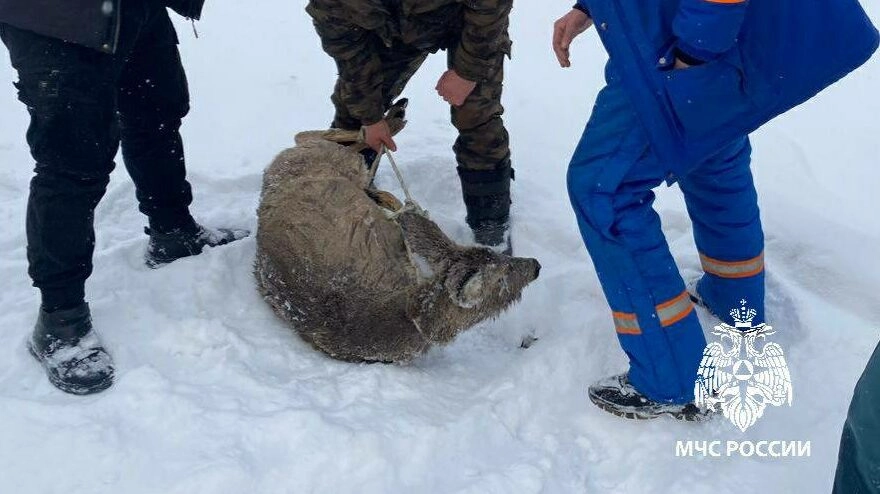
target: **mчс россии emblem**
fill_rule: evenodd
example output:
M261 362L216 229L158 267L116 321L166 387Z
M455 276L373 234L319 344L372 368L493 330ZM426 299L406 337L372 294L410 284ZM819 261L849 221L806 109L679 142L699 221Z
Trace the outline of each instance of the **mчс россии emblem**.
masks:
M791 405L793 389L791 379L782 348L779 344L769 341L768 337L775 334L771 325L763 324L752 326L757 311L748 308L744 299L740 308L731 310L730 314L736 323L733 327L724 323L714 327L712 333L719 337L720 341L709 343L704 351L695 386L695 402L698 406L719 411L743 432L761 418L767 406Z

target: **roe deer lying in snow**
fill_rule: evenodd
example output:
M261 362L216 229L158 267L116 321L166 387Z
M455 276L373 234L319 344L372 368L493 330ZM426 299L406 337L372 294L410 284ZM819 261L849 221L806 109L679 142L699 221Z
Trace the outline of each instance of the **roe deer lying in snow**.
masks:
M266 170L258 216L256 275L261 291L274 310L306 340L332 357L349 361L407 362L434 344L451 342L460 332L488 318L494 317L520 298L523 288L538 277L541 265L534 259L514 258L483 248L467 248L456 245L418 208L403 207L391 194L371 189L371 177L361 154L356 132L331 130L299 133L295 147L281 152ZM388 117L394 131L403 128L402 108L399 115ZM338 142L356 142L347 146Z

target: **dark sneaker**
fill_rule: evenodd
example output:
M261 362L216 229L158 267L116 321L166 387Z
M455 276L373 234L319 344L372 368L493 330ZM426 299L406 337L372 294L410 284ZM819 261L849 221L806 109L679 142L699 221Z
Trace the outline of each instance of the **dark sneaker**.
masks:
M509 223L506 221L497 221L487 220L482 222L476 227L473 230L475 241L478 245L488 248L498 253L512 255L512 247Z
M706 421L710 415L707 411L701 409L692 403L681 405L655 402L638 392L630 383L627 374L622 374L604 379L589 387L589 398L596 405L605 411L624 418L644 420L653 419L663 416L670 416L678 420L695 421Z
M103 347L97 334L93 329L88 305L84 303L77 308L47 313L41 309L32 337L28 342L29 351L42 365L51 383L64 392L79 395L93 394L107 389L113 384L114 370L112 359Z
M211 229L198 226L195 230L189 231L181 229L176 229L166 233L155 232L149 228L145 228L145 233L150 236L148 247L145 256L146 265L151 268L157 268L182 258L201 254L205 247L215 247L227 244L246 237L251 233L245 230L229 229Z

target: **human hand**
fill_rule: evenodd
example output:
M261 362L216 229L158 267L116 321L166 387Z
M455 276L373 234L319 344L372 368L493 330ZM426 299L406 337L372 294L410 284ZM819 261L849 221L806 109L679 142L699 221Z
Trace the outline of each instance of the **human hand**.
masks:
M572 41L579 35L591 27L594 24L592 18L582 11L577 9L573 9L554 23L554 28L552 44L554 52L561 67L565 68L571 66L569 49Z
M378 153L382 152L383 145L388 149L396 152L397 148L392 136L390 128L387 122L383 119L371 125L364 126L364 141L367 145Z
M439 95L448 103L453 106L462 106L467 99L477 86L476 82L467 80L461 77L453 68L445 72L440 78L437 84L436 89Z

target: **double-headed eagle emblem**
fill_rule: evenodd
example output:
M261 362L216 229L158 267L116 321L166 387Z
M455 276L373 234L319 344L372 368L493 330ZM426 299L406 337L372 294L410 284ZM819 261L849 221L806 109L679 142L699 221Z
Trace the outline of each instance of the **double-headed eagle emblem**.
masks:
M743 432L761 418L767 406L791 405L793 389L791 379L782 348L776 343L768 341L768 337L776 333L768 324L752 325L757 311L748 308L744 299L740 308L731 310L730 314L736 323L734 327L724 324L714 327L713 334L720 337L720 341L709 343L704 351L695 386L695 403L699 406L719 411Z

